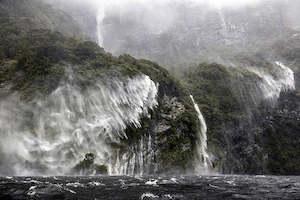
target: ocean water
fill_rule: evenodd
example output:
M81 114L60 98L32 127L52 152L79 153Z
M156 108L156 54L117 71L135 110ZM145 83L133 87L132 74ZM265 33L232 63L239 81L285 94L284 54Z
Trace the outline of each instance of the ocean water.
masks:
M47 199L51 200L70 199L108 200L112 199L121 200L172 200L199 200L203 199L207 200L224 199L251 199L255 200L262 199L295 200L300 199L300 176L257 176L235 175L214 175L210 176L156 176L140 177L118 176L84 176L76 177L72 176L68 177L4 177L0 178L0 200L11 199L15 199L19 200L28 199Z

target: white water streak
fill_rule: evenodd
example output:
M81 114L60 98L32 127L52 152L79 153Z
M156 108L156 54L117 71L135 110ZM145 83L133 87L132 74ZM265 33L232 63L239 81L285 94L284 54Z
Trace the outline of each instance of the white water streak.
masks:
M151 135L146 136L142 136L138 142L130 147L129 147L128 151L122 154L121 155L118 151L115 164L111 165L109 165L113 168L109 171L111 171L111 175L137 175L141 176L147 174L149 174L155 170L150 166L154 166L154 159L155 155L154 150L152 146L153 144L153 140Z
M198 118L200 122L201 127L199 131L198 132L198 139L196 143L197 147L197 152L198 156L196 160L196 172L203 174L204 173L209 173L210 170L212 165L212 160L209 155L207 149L207 134L206 136L207 130L207 126L204 118L197 103L195 101L192 95L190 95L190 97L194 105L194 107L198 115Z
M260 84L260 88L262 92L265 99L270 101L274 103L278 100L279 97L281 92L285 92L295 90L295 87L294 72L289 68L280 62L276 60L274 67L271 71L266 71L262 68L247 68L250 69L248 70L253 72L263 80Z
M103 47L104 43L103 32L104 31L103 28L103 21L105 17L105 12L103 7L100 7L98 11L98 13L96 17L97 27L97 41L99 46Z
M225 18L223 12L221 8L219 8L218 11L219 16L221 21L222 27L224 30L225 34L227 34L228 30Z

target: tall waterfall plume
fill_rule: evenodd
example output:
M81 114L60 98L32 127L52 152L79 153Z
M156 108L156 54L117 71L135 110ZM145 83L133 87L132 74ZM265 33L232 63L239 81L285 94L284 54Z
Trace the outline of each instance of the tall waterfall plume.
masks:
M98 13L96 17L97 27L97 42L99 46L103 47L104 44L102 43L104 42L103 39L103 20L105 16L104 9L105 8L99 8Z
M204 118L197 103L195 101L192 95L190 95L190 97L194 105L194 107L197 113L199 121L201 126L199 131L198 132L198 139L196 143L197 147L196 148L197 152L197 156L195 165L195 169L197 173L204 174L209 173L211 169L212 165L212 159L208 153L207 148L207 126Z

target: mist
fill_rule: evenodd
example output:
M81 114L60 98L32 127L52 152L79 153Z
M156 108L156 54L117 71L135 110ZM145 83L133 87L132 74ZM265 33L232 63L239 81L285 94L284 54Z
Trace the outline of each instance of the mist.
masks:
M204 62L216 62L228 65L239 65L235 57L241 54L248 55L261 54L265 47L271 48L275 40L282 40L295 34L299 29L300 25L299 2L295 0L246 0L242 1L234 0L216 0L212 1L196 0L156 0L152 1L148 0L139 1L135 0L90 0L86 1L80 0L46 0L55 6L62 9L74 17L92 40L96 42L107 51L116 55L129 54L139 58L145 58L156 62L173 72L187 65ZM277 57L273 52L268 57ZM279 58L273 58L269 61L273 62Z
M110 143L121 144L121 138L127 138L125 131L127 126L141 127L141 116L147 116L149 112L157 106L158 85L153 82L148 76L140 75L130 78L120 79L112 76L103 81L99 81L92 87L83 91L78 85L78 80L73 77L71 70L67 70L69 77L67 81L63 81L58 88L45 99L35 99L30 103L23 103L17 93L0 100L0 131L2 139L0 143L0 154L1 158L0 175L17 175L21 176L36 175L62 175L74 173L75 166L87 152L93 152L96 156L96 162L106 164L108 168L108 175L119 175L149 172L153 155L151 145L146 146L151 140L151 136L142 138L136 146L123 153L119 153L119 149L113 148ZM136 161L131 158L135 156L144 159L145 163L138 163L141 168L136 169Z

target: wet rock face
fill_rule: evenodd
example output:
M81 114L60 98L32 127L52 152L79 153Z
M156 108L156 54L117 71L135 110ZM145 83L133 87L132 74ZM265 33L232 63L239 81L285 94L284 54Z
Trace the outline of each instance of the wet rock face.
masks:
M161 120L159 121L155 127L154 132L159 134L165 132L171 128L172 128L172 123L171 125L170 121L174 120L178 117L183 113L185 112L185 108L183 104L180 103L176 97L171 98L167 96L164 96L162 99L162 105L163 109L164 110L160 111L160 116Z
M266 114L265 118L263 122L262 139L262 144L266 158L266 167L269 172L273 174L281 174L300 175L300 160L299 162L300 154L299 145L300 141L300 137L299 133L300 129L300 106L299 102L300 98L297 93L289 93L287 94L282 94L280 98L278 107L270 112Z
M144 118L142 121L142 127L138 128L128 127L126 133L129 137L128 141L130 145L135 145L139 143L144 136L151 138L151 148L154 150L151 162L151 166L153 166L150 171L145 173L184 173L188 171L193 171L194 166L192 164L194 156L196 135L197 128L199 127L195 112L190 104L189 98L185 103L185 96L179 96L175 93L171 94L158 96L159 105L152 113L150 118ZM174 87L172 84L170 90Z
M158 158L162 160L159 161L161 167L160 167L159 171L163 173L170 172L174 169L174 171L179 171L192 170L191 161L192 163L194 152L196 147L192 138L197 136L189 133L194 131L191 126L197 126L197 123L193 124L193 120L192 115L188 116L184 120L184 116L189 109L188 107L187 107L175 97L163 96L161 103L161 107L159 113L158 120L155 130L160 130L157 134L158 141L157 145L160 146L160 150L158 152ZM191 120L188 123L187 120ZM167 169L165 168L167 165Z
M300 156L299 146L300 138L299 132L300 122L299 97L294 91L289 93L282 93L278 101L278 105L272 108L265 106L260 106L260 113L252 120L240 120L237 122L238 126L231 124L226 129L224 144L228 144L225 148L226 153L224 157L226 157L222 164L222 170L226 172L258 174L270 174L293 175L300 175L299 165L300 166L299 160Z

